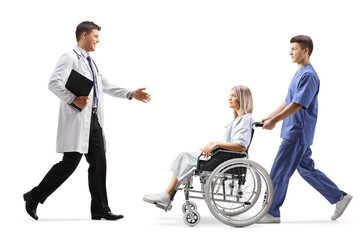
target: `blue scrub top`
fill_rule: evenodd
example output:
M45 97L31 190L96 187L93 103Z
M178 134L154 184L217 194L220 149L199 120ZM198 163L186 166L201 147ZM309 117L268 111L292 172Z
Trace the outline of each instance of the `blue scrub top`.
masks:
M308 64L299 69L294 76L291 81L285 101L287 106L292 102L302 105L304 107L294 114L283 120L281 134L281 138L296 142L300 137L300 144L311 145L313 141L317 119L318 109L318 97L320 82L319 78L312 65Z

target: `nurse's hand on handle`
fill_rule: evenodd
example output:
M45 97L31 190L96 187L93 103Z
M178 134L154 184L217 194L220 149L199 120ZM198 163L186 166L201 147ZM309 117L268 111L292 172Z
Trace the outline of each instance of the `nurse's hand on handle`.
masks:
M270 118L266 118L262 120L261 119L261 123L265 124L263 125L263 129L271 130L275 127L276 123L277 122Z
M263 129L272 130L278 122L294 114L304 107L303 106L297 103L291 102L286 108L286 102L284 101L276 110L267 117L260 122L264 124Z
M80 97L76 97L73 101L73 102L75 105L83 110L85 108L89 101L89 97L85 96L78 96Z

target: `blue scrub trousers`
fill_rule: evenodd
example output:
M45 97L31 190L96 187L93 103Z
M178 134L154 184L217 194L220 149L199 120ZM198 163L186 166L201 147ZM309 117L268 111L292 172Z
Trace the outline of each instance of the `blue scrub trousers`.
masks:
M305 180L328 200L332 204L333 204L340 200L343 193L324 173L314 168L314 162L311 158L311 151L310 146L300 144L299 141L291 141L283 139L271 170L270 175L273 182L274 190L274 199L271 207L268 213L275 217L280 217L280 211L279 209L282 205L285 199L289 181L296 168L299 173Z

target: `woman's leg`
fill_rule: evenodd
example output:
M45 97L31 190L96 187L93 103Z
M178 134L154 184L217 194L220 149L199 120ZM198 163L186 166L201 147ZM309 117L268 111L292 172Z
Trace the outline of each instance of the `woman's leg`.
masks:
M175 189L176 186L179 181L178 180L176 176L177 176L181 179L188 175L196 166L198 157L201 154L198 152L194 153L188 152L184 152L180 154L179 154L177 158L175 159L171 165L171 168L173 172L173 175L169 185L165 191L168 195L171 195Z
M174 173L173 175L169 185L165 191L168 195L171 195L175 189L176 186L178 182L178 180L175 175Z
M194 153L190 153L184 152L179 155L174 161L171 165L171 170L172 168L173 174L171 180L165 192L158 194L154 194L144 195L143 200L150 203L154 203L159 207L163 209L164 206L167 206L170 201L170 197L171 195L174 191L178 183L178 178L181 179L189 173L196 166L197 160L197 156L200 154Z

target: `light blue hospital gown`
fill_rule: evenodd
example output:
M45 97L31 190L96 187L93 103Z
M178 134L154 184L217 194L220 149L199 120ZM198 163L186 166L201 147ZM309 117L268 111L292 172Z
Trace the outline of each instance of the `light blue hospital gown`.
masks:
M226 131L222 142L231 143L235 142L246 148L249 146L251 138L252 130L253 126L252 125L254 121L251 114L247 114L240 117L236 118L234 122L226 128ZM198 158L200 154L200 151L196 152L184 152L178 155L171 165L171 168L178 180L180 180L189 175L194 168L196 168Z

